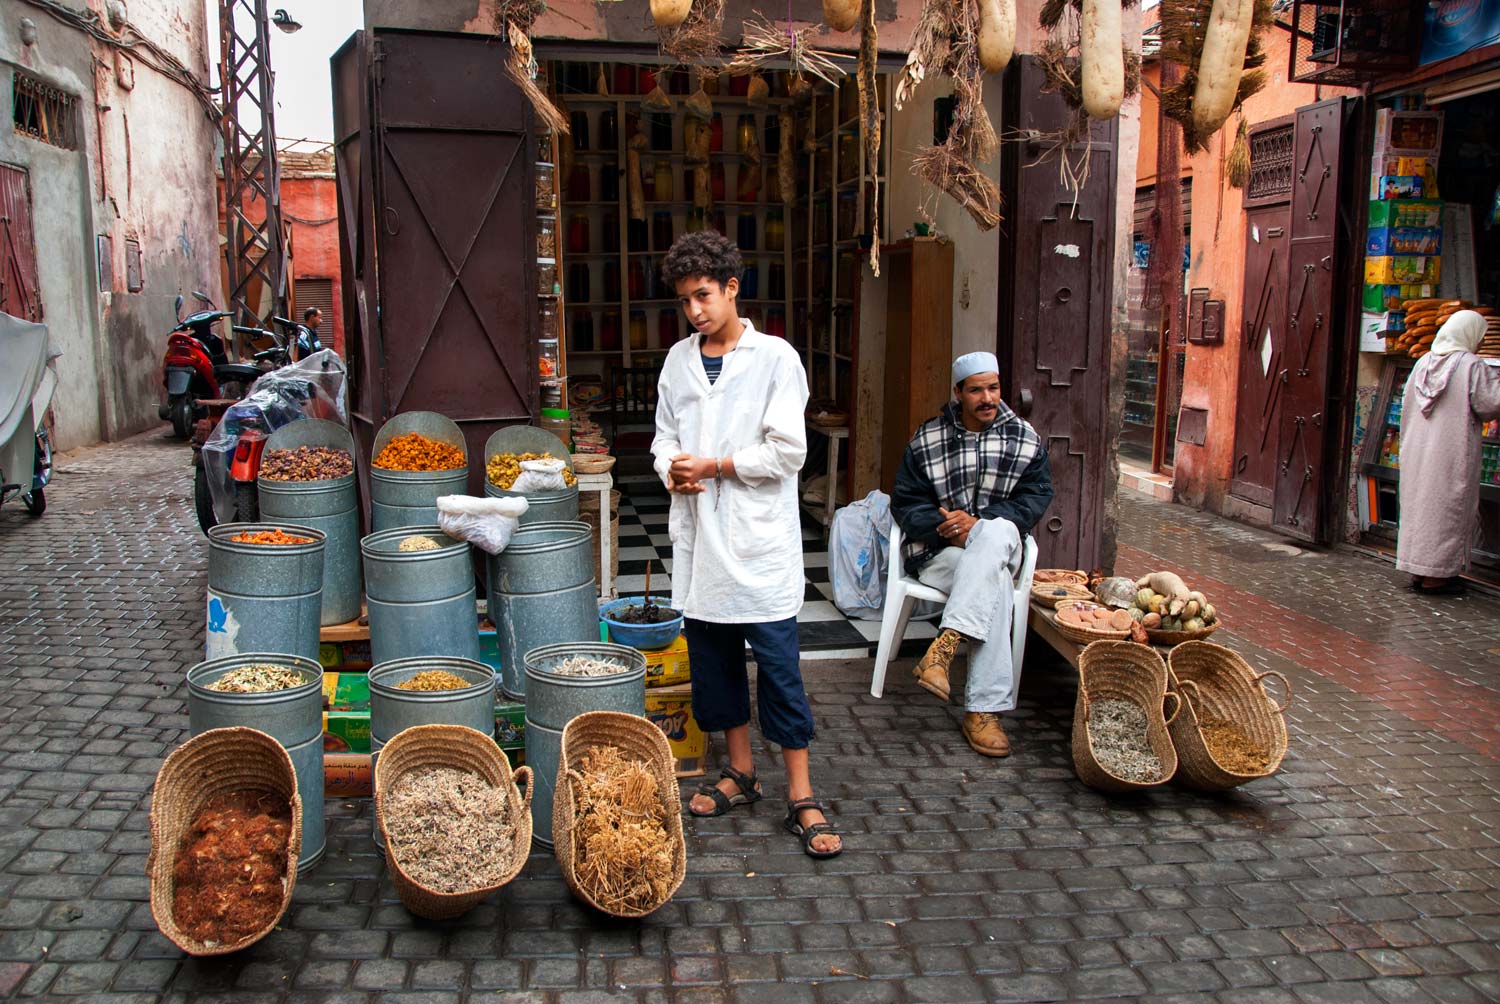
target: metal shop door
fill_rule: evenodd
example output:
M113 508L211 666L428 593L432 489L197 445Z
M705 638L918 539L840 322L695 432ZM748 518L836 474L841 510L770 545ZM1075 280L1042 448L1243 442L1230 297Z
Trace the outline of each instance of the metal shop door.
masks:
M0 312L35 322L43 320L42 306L39 290L28 172L22 168L0 163Z
M1273 503L1283 383L1280 376L1285 353L1286 288L1290 214L1288 202L1251 209L1247 214L1244 289L1242 304L1242 331L1236 411L1234 463L1230 485L1231 494L1269 509Z
M1274 371L1280 384L1279 425L1272 503L1274 528L1289 536L1310 541L1323 540L1326 514L1324 497L1328 484L1329 437L1339 424L1330 409L1330 379L1342 354L1335 341L1346 328L1336 320L1345 298L1339 287L1350 236L1340 233L1339 199L1348 171L1345 138L1354 134L1347 117L1355 104L1341 97L1301 108L1296 112L1286 295L1286 330L1281 356Z
M508 48L494 37L474 34L377 29L366 34L369 102L365 129L350 120L357 111L358 45L351 43L335 57L336 107L339 111L341 209L350 209L354 191L369 192L370 209L344 222L345 261L356 263L357 338L350 338L351 367L365 385L354 400L369 427L361 430L362 447L391 414L428 409L452 417L464 431L470 457L470 491L482 494L484 440L499 427L530 423L537 410L535 231L531 107L503 70Z
M1092 126L1088 183L1077 193L1063 187L1055 159L1035 163L1067 121L1068 111L1061 97L1044 91L1044 76L1035 56L1016 57L1004 78L1002 135L1024 134L1035 138L1003 145L1001 178L1007 217L1001 224L999 284L1000 294L998 345L1006 400L1024 410L1049 450L1056 495L1036 532L1042 566L1093 569L1113 558L1105 552L1103 513L1107 478L1113 468L1106 454L1114 246L1116 119Z

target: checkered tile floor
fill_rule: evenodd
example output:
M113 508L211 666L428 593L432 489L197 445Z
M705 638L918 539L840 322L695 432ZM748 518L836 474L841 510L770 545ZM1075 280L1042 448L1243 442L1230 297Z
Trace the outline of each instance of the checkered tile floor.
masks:
M832 602L832 588L829 581L828 554L820 526L804 517L803 535L805 604L798 616L800 642L804 659L838 659L874 657L879 635L880 621L847 618ZM666 527L670 501L666 493L647 483L616 484L622 492L619 533L620 561L617 587L619 596L642 594L647 564L654 561L651 586L653 594L670 590L671 546ZM900 652L902 656L920 656L937 630L933 623L914 620L910 622Z

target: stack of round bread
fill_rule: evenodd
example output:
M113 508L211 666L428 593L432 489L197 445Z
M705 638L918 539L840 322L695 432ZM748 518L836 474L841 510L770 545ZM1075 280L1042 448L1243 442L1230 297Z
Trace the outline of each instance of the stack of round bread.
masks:
M1056 617L1057 623L1069 636L1078 635L1076 639L1085 642L1098 639L1123 639L1129 636L1133 619L1127 610L1113 609L1095 602L1085 601L1058 603Z
M1458 299L1426 298L1405 301L1405 330L1392 343L1392 351L1404 354L1416 360L1427 354L1438 330L1456 312L1467 309L1474 310L1488 317L1494 314L1493 308L1476 308L1469 301Z

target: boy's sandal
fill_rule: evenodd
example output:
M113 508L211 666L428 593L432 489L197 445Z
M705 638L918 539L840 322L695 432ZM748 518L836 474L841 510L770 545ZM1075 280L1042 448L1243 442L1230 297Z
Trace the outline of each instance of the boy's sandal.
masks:
M813 797L789 802L784 825L787 830L800 838L805 853L811 857L821 859L836 857L843 852L842 843L834 850L819 850L813 846L813 841L817 836L827 834L838 835L834 826L826 821L804 825L799 822L798 817L800 811L812 809L825 813L824 807Z
M716 808L709 812L697 812L689 808L689 813L695 817L708 818L720 816L726 813L735 806L752 803L761 799L763 795L759 789L757 775L743 773L731 767L725 767L720 774L721 779L732 780L740 790L734 795L728 795L716 785L701 784L697 793L712 798Z

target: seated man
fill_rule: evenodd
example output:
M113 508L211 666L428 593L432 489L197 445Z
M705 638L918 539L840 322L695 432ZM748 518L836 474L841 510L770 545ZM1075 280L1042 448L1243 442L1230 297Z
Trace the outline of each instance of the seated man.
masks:
M1022 538L1037 524L1053 497L1048 455L1037 432L1002 401L997 358L990 352L961 355L952 366L955 401L949 402L940 415L922 423L905 451L896 477L890 511L908 541L906 572L949 595L938 636L913 671L921 686L945 700L949 699L949 667L962 638L972 643L962 732L973 749L986 756L1006 756L1010 751L999 713L1015 708L1020 668L1012 666L1010 625L1014 601L1014 576L1022 561Z

